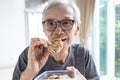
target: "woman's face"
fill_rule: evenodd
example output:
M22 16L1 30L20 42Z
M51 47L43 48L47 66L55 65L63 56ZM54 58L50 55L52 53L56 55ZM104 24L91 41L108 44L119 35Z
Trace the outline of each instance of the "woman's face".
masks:
M78 33L79 29L77 25L76 26L75 22L73 22L73 27L71 29L67 30L63 30L61 27L60 23L58 23L56 28L54 29L56 30L50 31L46 30L43 25L43 30L49 41L59 38L60 39L62 39L63 43L63 48L66 49L67 47L67 50L70 46L72 42L74 36ZM75 20L75 17L73 9L71 7L61 4L57 4L59 5L55 5L51 7L47 10L43 16L43 19L44 21L49 20L55 20L59 21L66 20Z

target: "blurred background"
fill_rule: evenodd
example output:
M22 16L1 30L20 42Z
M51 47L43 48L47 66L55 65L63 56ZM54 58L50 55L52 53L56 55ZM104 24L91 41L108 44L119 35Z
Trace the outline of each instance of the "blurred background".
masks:
M81 13L81 21L82 21L80 34L76 37L74 43L82 43L86 45L89 49L92 56L94 60L101 79L102 80L120 80L120 0L72 0L75 1L80 9ZM46 38L42 30L41 20L41 16L43 8L52 0L0 0L0 51L0 80L12 80L12 77L13 71L19 56L25 47L29 46L29 42L31 37L39 37L45 39L47 39Z

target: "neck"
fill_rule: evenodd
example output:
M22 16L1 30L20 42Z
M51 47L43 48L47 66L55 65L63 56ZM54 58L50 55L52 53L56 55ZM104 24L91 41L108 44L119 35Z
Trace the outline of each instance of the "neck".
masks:
M65 52L62 52L54 54L50 54L50 56L55 62L59 64L63 64L66 60L68 56L68 51L63 51Z

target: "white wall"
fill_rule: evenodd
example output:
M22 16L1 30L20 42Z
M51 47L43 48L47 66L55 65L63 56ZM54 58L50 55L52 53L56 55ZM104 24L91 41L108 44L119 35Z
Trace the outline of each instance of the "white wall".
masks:
M11 76L13 71L13 69L17 61L19 55L25 47L26 46L25 43L25 30L24 13L24 0L0 0L0 80L11 80ZM8 70L8 73L6 73L7 71L5 70ZM4 76L6 75L7 77Z

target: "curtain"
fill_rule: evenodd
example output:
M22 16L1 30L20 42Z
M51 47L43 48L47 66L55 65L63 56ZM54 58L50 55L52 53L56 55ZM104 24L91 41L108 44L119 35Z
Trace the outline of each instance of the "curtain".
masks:
M90 33L90 29L92 25L94 10L95 4L95 0L77 0L77 4L80 10L81 14L81 21L80 34L80 43L82 43L86 45L87 45L87 43L88 37Z

